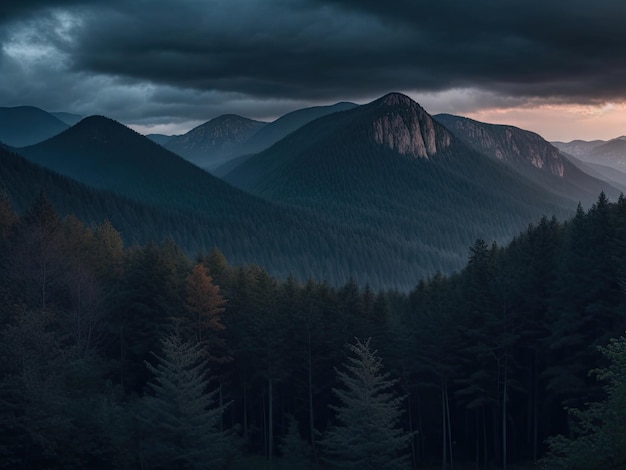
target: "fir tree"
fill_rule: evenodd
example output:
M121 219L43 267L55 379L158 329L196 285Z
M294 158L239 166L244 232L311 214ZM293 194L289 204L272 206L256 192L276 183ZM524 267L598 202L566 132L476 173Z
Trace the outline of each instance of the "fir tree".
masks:
M333 390L341 405L332 407L340 424L330 428L323 439L322 446L325 453L324 459L332 468L353 469L397 469L408 468L407 449L411 435L404 432L398 425L402 414L401 405L404 397L396 397L392 390L397 381L389 378L389 374L383 373L383 364L376 351L370 351L370 339L363 342L357 339L356 344L347 346L351 354L344 363L343 370L336 369L337 377L343 387Z
M200 469L225 467L232 456L232 444L227 433L219 430L219 421L228 405L216 406L214 398L216 391L208 391L209 380L206 376L207 364L199 344L185 341L176 330L162 340L163 357L155 356L158 362L156 366L146 362L148 368L154 375L154 381L147 383L153 392L143 398L143 409L141 415L144 433L141 448L141 455L147 468L159 468Z

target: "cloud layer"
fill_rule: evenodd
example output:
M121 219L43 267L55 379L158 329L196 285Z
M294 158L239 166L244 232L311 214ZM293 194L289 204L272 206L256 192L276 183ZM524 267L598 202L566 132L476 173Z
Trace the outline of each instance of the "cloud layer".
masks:
M241 112L255 118L272 117L300 106L344 100L365 101L396 89L439 104L437 111L457 111L450 106L459 101L469 112L500 104L599 104L611 101L622 102L626 96L626 47L626 3L613 0L541 0L436 0L217 0L207 1L185 0L21 0L0 6L0 105L32 104L54 110L61 109L89 114L97 111L119 119L146 124L203 120L223 112Z

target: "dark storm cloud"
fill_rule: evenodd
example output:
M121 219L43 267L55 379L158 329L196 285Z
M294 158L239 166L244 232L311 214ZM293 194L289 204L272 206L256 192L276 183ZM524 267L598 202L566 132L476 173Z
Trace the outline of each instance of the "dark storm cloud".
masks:
M327 98L370 96L394 89L435 91L456 87L478 87L521 96L554 97L579 102L623 96L626 91L626 38L626 2L612 0L588 1L556 1L446 0L440 1L390 0L283 1L281 2L128 2L124 7L99 13L88 20L74 54L75 69L118 75L196 89L234 91L262 97Z
M584 102L596 99L623 98L626 87L626 29L623 24L626 17L626 2L615 0L564 0L474 0L470 2L461 0L416 1L410 0L391 0L383 2L375 0L317 0L325 4L331 3L350 11L366 12L384 20L392 27L400 25L421 33L427 46L414 58L440 79L444 88L458 81L470 86L498 90L518 96L559 97L567 101Z
M0 75L0 105L24 104L25 96L32 105L69 108L76 112L109 112L113 117L147 120L176 118L199 119L209 104L214 110L242 109L248 105L251 118L277 115L293 106L342 100L367 100L393 90L421 93L446 92L453 89L472 89L477 93L463 102L469 108L504 103L592 103L607 100L623 100L626 95L626 3L619 0L522 0L215 0L209 1L187 0L21 0L0 5Z
M0 23L22 18L29 16L50 8L59 8L75 6L83 6L105 1L103 0L21 0L5 0L0 3Z

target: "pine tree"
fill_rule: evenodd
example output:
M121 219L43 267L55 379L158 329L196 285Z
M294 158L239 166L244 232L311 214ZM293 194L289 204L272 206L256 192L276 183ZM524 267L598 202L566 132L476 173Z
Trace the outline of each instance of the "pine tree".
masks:
M141 454L147 468L161 468L200 469L225 467L232 456L232 443L227 433L219 430L220 419L228 405L216 406L214 398L217 391L208 391L209 380L206 376L207 364L199 344L183 340L178 331L174 331L162 340L163 357L155 356L158 362L156 366L146 362L148 368L154 375L154 380L148 384L153 393L143 398L143 409L141 415L144 430L141 448Z
M392 390L397 381L389 378L389 374L383 372L382 360L377 356L377 351L370 351L370 339L363 342L357 339L356 344L347 346L351 354L344 363L343 370L336 369L337 377L343 387L332 389L340 402L339 406L332 407L340 424L330 428L323 438L322 445L325 454L324 459L332 468L353 469L400 469L409 467L406 452L411 435L404 432L398 425L402 413L401 406L404 397L396 397Z

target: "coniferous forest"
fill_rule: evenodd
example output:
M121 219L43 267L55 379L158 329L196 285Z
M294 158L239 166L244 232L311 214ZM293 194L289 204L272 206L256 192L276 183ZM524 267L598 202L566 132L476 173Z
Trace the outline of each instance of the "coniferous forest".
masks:
M0 197L0 468L186 469L489 468L605 469L626 467L626 356L624 288L626 257L626 198L611 203L602 193L593 206L564 221L543 217L504 246L480 239L468 248L467 264L459 273L422 279L411 291L376 291L351 279L338 287L319 281L274 278L258 265L232 267L217 248L191 259L172 241L129 247L108 220L91 226L71 216L61 218L42 191L26 211L17 214L8 195Z

